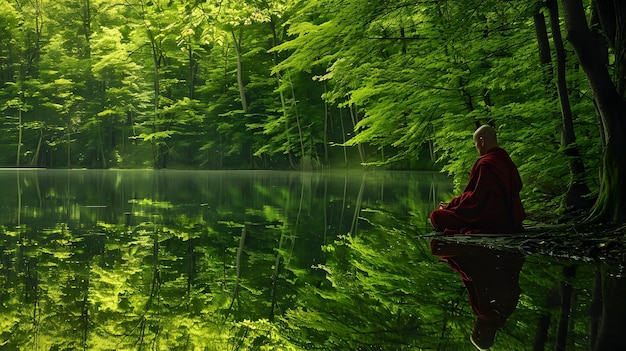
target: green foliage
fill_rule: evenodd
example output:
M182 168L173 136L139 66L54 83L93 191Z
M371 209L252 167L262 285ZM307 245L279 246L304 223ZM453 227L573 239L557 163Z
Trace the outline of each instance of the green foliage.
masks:
M372 172L360 173L134 171L6 170L0 173L0 201L13 210L0 213L0 269L0 344L6 349L173 350L185 349L354 350L471 349L468 337L474 318L460 276L430 253L427 218L433 199L451 192L449 180L436 173L408 172ZM573 349L588 349L592 284L596 264L529 255L519 280L523 292L517 309L500 332L493 350L525 350L534 337L541 315L552 314L546 349L553 348L559 309L548 297L566 280L577 293L572 306L568 339ZM565 280L563 266L578 265L576 277ZM482 238L483 244L530 239ZM554 242L542 239L535 244L548 246Z
M397 1L276 0L268 1L115 1L93 0L81 3L45 0L24 4L2 0L0 8L0 93L2 166L19 164L46 167L130 168L134 167L223 169L228 168L293 168L308 169L362 167L441 169L454 177L457 192L463 184L476 155L469 137L478 124L490 123L497 128L502 146L509 151L523 174L525 207L536 214L545 206L557 207L567 186L568 162L560 145L561 122L552 69L540 64L533 15L540 10L535 2L454 0L445 2ZM579 150L586 170L584 178L594 193L599 187L597 176L602 143L596 124L596 113L586 79L571 54L567 59L567 79Z

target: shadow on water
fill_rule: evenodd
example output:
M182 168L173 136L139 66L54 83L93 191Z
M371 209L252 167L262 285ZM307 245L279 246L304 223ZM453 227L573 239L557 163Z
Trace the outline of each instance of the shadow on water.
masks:
M477 325L477 343L490 343L490 335L497 330L491 350L621 350L626 312L626 288L622 262L564 259L536 253L506 250L429 238L428 214L438 200L453 191L449 180L439 174L378 172L359 173L86 171L0 170L0 349L47 350L75 349L94 350L265 350L474 350L470 337Z

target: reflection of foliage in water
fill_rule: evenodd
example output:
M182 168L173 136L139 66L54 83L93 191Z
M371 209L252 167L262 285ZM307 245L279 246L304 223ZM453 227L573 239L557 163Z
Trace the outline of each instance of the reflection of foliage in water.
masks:
M288 312L284 320L296 341L303 344L304 340L314 340L319 349L400 349L419 344L419 340L432 333L440 333L441 329L435 332L432 318L443 319L446 312L430 308L418 302L432 297L432 282L440 281L441 270L432 270L433 261L425 241L415 240L416 230L405 222L383 223L371 220L375 217L388 219L392 217L380 211L364 211L364 215L372 225L368 230L363 230L357 235L345 235L325 247L328 256L326 263L315 267L325 273L327 280L318 286L308 286L302 291L301 305ZM423 319L425 311L429 319Z
M407 227L403 220L373 227L357 236L345 235L325 248L328 254L327 264L315 267L325 273L327 281L317 286L308 286L303 289L299 306L289 311L282 321L292 342L304 347L312 344L326 350L350 350L461 349L472 349L468 339L475 316L471 312L465 291L457 275L444 264L435 261L430 255L427 241L415 240L414 228ZM594 271L593 266L565 261L556 262L540 257L530 257L521 277L521 285L525 291L514 315L499 334L494 350L525 350L537 342L542 348L566 347L575 350L587 350L590 346L589 332L591 295L590 287ZM571 310L566 309L564 295L569 297L571 293ZM567 335L558 335L562 324Z
M131 190L116 190L130 199L103 215L100 208L78 207L69 203L96 203L103 190L84 200L88 190L82 189L68 197L42 199L55 205L53 210L30 207L26 213L52 219L59 209L76 209L70 217L59 211L59 218L69 218L72 222L41 223L29 218L29 225L5 226L0 233L0 345L12 349L168 350L191 349L227 350L244 349L289 349L384 350L465 348L473 319L463 287L457 276L430 254L428 242L417 237L424 234L430 199L429 189L420 189L418 182L407 182L407 187L385 188L378 178L372 187L364 177L350 184L344 179L334 182L298 178L277 184L269 179L245 187L221 186L216 190L185 179L179 183L165 183L173 192L151 196L140 188L151 182L141 181ZM530 259L521 275L523 294L520 306L498 338L499 349L525 349L544 312L550 312L553 326L559 313L559 304L546 305L546 292L560 288L561 267ZM575 285L576 305L572 312L573 344L584 345L590 286L585 280ZM584 279L591 274L582 266L575 277ZM69 194L66 188L44 193L49 194ZM549 337L554 339L555 327L549 327ZM176 196L194 199L181 203ZM101 183L88 189L106 189Z

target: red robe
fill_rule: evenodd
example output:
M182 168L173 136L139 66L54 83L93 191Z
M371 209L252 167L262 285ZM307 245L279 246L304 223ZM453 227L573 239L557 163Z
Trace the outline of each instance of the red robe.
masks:
M433 211L430 216L431 222L435 230L447 233L511 233L523 231L522 221L526 216L519 195L522 185L518 170L504 149L497 147L491 149L477 160L470 173L470 179L462 194L452 199L446 208Z

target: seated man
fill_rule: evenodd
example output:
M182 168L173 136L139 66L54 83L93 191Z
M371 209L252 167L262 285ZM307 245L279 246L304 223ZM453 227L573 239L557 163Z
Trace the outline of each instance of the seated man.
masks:
M522 185L519 173L506 151L498 146L495 129L487 125L483 125L474 132L473 137L477 151L481 155L472 168L469 181L462 194L454 198L446 205L441 203L438 209L433 211L430 216L431 223L436 231L453 234L458 233L466 234L475 233L511 233L523 231L522 221L526 216L519 195Z

